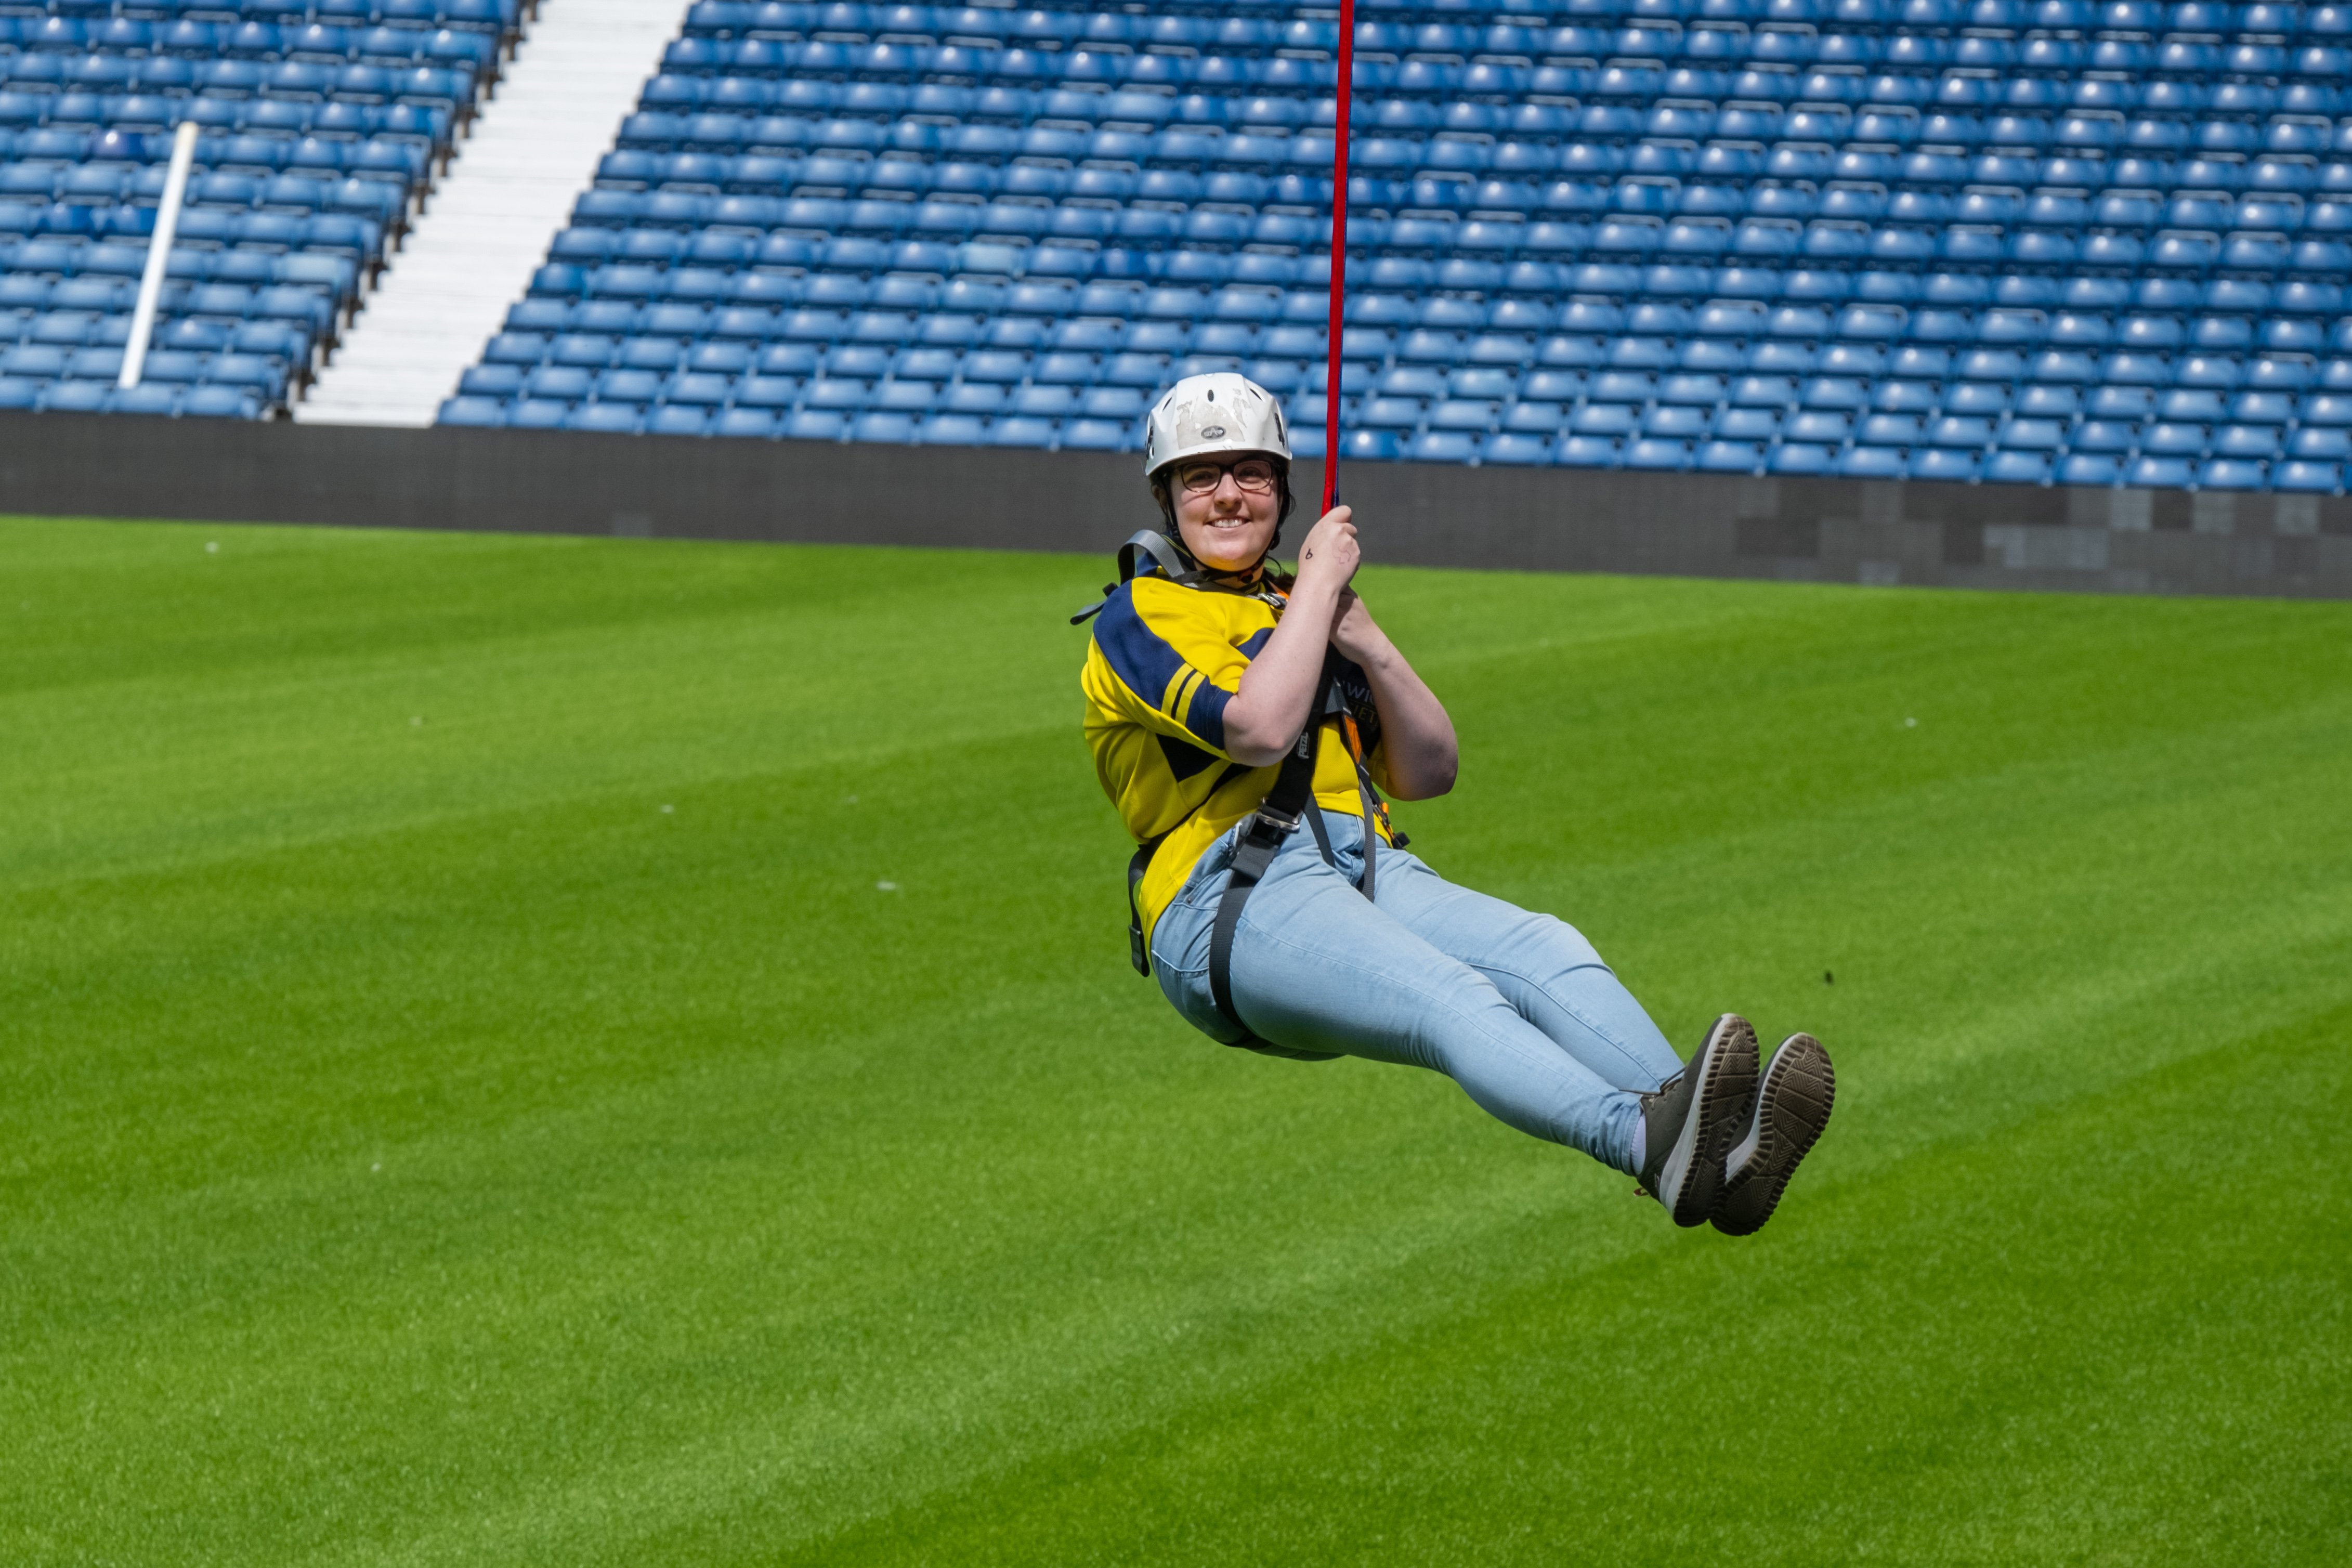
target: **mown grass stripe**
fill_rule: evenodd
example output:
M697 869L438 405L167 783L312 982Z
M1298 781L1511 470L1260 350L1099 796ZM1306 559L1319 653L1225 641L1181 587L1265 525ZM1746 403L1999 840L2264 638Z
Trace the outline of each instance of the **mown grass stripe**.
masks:
M1618 1177L1496 1126L1433 1075L1244 1058L1191 1036L1125 967L1117 874L1125 851L1076 737L1077 637L1063 621L1103 569L1066 558L11 521L1 525L19 633L0 646L0 1557L38 1563L1591 1561L2326 1562L2347 1533L2345 1428L2342 974L2351 969L2352 611L2332 605L2098 600L1373 570L1366 595L1452 703L1466 743L1463 788L1400 814L1433 864L1581 925L1679 1039L1726 1005L1827 1038L1841 1065L1839 1119L1768 1231L1749 1243L1675 1232Z

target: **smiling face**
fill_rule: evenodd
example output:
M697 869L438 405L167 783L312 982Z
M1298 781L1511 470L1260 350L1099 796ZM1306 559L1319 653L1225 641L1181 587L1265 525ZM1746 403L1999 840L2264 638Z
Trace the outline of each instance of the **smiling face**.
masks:
M1265 454L1225 453L1174 464L1167 472L1169 490L1182 543L1195 558L1213 570L1235 573L1250 568L1269 550L1281 516L1281 487L1278 460Z

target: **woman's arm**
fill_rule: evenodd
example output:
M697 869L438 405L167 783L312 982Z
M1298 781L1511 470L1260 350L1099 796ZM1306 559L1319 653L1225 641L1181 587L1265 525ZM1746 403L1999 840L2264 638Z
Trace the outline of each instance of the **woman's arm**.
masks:
M1244 671L1238 690L1224 707L1225 752L1233 760L1255 768L1279 762L1305 727L1342 595L1360 560L1349 508L1342 505L1318 521L1302 544L1300 566L1287 605L1267 642Z
M1360 598L1350 591L1343 594L1328 640L1365 670L1380 717L1390 781L1397 799L1407 801L1432 798L1450 792L1458 773L1458 744L1451 721L1443 705L1372 619Z

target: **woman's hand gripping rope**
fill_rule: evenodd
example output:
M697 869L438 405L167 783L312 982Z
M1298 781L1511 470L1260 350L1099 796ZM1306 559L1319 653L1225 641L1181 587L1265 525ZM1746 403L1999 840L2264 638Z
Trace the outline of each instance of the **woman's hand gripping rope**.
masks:
M1265 647L1250 663L1224 712L1225 752L1233 760L1255 768L1277 763L1296 743L1309 717L1342 595L1360 560L1348 507L1335 508L1312 528L1302 548L1300 567L1281 618Z
M1380 714L1391 792L1398 800L1420 800L1449 792L1458 773L1458 742L1445 709L1374 620L1367 605L1349 585L1340 588L1329 621L1328 643L1364 671ZM1354 525L1344 521L1349 509L1337 508L1318 523L1302 550L1300 584L1305 586L1308 552L1320 547L1344 562L1350 580L1361 560ZM1350 747L1360 763L1362 749L1351 721L1346 726ZM1337 521L1329 542L1319 542L1318 536Z

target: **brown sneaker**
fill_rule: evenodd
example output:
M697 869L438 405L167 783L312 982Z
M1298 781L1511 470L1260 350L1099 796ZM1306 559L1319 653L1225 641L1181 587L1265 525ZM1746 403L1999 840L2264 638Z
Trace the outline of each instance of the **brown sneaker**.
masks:
M1834 1100L1834 1073L1828 1053L1815 1037L1797 1032L1779 1046L1763 1073L1753 1116L1743 1140L1727 1155L1724 1184L1711 1217L1716 1228L1728 1236L1752 1235L1770 1218L1790 1177L1827 1125Z
M1717 1018L1699 1049L1679 1075L1654 1093L1640 1097L1644 1122L1645 1161L1640 1177L1643 1189L1664 1205L1677 1225L1688 1228L1705 1223L1716 1205L1722 1184L1725 1154L1732 1138L1737 1136L1756 1082L1758 1052L1753 1028L1738 1015L1727 1014Z

